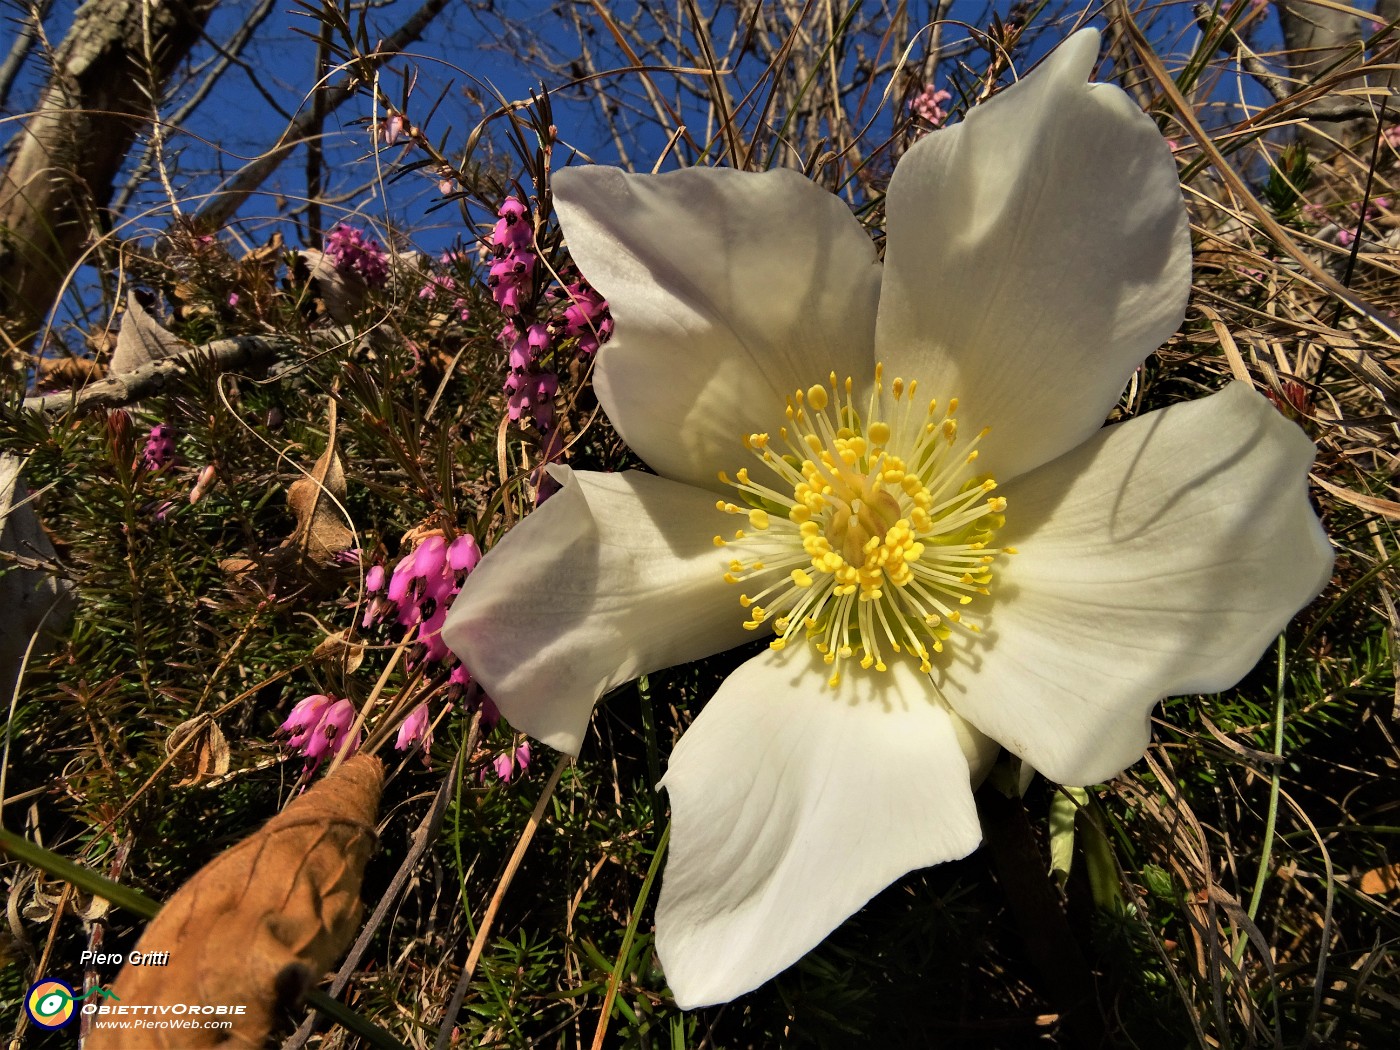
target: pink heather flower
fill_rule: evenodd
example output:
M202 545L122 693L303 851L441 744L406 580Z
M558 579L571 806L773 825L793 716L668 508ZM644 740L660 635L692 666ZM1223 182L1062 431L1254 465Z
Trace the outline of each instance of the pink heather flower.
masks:
M433 535L428 537L415 549L414 575L427 579L435 577L441 578L442 570L446 560L446 540L440 535Z
M341 223L334 227L325 238L325 252L340 273L357 275L369 287L381 287L387 280L389 271L388 256L375 239L367 237L357 228Z
M360 743L359 735L352 737L348 734L357 714L354 706L347 698L335 701L323 710L319 724L310 732L301 748L306 757L308 771L313 773L328 755L337 754L347 757L354 754Z
M499 218L493 230L490 242L499 249L512 250L528 247L532 243L533 233L529 219L528 209L517 197L509 196L501 205L497 213Z
M414 575L413 571L415 558L415 554L411 553L399 561L393 572L388 586L387 597L391 602L402 603L406 600Z
M612 333L613 325L607 302L581 278L566 287L565 294L570 301L563 314L563 331L565 335L578 337L578 353L585 355L594 354L601 343L606 342Z
M291 734L285 746L294 749L302 748L319 725L326 710L333 702L331 698L322 694L313 694L303 699L295 706L287 719L280 727L281 731Z
M470 317L469 304L465 297L457 294L457 279L451 272L440 275L430 276L427 282L419 289L418 298L436 301L440 292L452 295L451 309L457 311L459 318L464 321ZM446 252L439 259L441 266L449 268L454 267L463 256L461 252Z
M418 298L430 300L436 299L438 291L455 291L455 278L450 275L433 276L419 289Z
M428 705L423 703L414 708L401 724L394 746L396 750L403 751L421 741L423 751L426 756L430 753L432 740L431 722Z
M497 779L507 784L512 780L515 770L513 756L509 751L496 757L492 762Z
M441 663L446 661L451 654L445 643L441 640L441 632L450 604L450 600L455 594L455 588L452 593L441 599L435 597L422 604L426 610L418 630L417 641L424 646L423 658L430 663Z
M241 299L237 292L232 292L228 297L227 303L229 307L236 307Z
M392 112L379 126L379 136L385 145L392 146L398 141L405 129L404 116Z
M439 636L448 611L460 588L462 581L481 559L481 552L472 535L460 536L450 544L440 533L426 536L413 552L399 560L384 589L385 568L381 566L372 567L366 581L367 592L374 595L367 605L361 621L364 628L390 619L404 627L416 628L413 638L421 648L413 659L445 665L454 659ZM470 676L454 667L449 683L464 689L471 681Z
M1372 217L1380 217L1379 212L1381 209L1388 210L1392 204L1387 196L1378 196L1372 199L1373 210Z
M512 344L508 356L508 365L510 372L519 373L527 371L534 362L534 354L528 338L521 334Z
M519 312L522 301L530 288L537 257L532 251L522 248L516 248L490 266L487 283L494 300L505 315L510 316Z
M936 90L933 84L928 84L920 94L910 101L910 108L913 114L935 128L941 127L948 114L941 104L951 100L951 93L945 90Z
M1349 247L1356 241L1356 235L1354 231L1347 229L1339 229L1336 236L1337 243L1343 247Z
M164 469L174 459L175 449L172 427L162 423L151 428L140 458L140 466L149 471L156 472Z
M552 343L552 339L547 327L542 324L537 323L529 326L526 332L526 339L536 361L541 358L550 350Z
M1382 135L1388 145L1395 149L1400 149L1400 124L1392 124L1384 129Z
M481 561L482 554L474 536L470 534L465 534L460 536L449 545L447 553L447 561L450 568L456 573L469 572Z
M528 740L512 751L507 751L497 756L492 762L493 769L498 780L504 783L510 783L516 775L523 775L528 769L531 759L531 752Z
M534 374L513 374L506 379L506 389L508 396L508 413L511 420L519 420L528 413L540 430L547 430L552 425L554 417L553 399L558 389L558 376L552 373Z

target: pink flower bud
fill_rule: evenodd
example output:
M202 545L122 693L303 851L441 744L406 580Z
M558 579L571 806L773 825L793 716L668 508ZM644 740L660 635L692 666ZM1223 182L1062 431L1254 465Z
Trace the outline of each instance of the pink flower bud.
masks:
M447 551L447 561L450 568L455 572L470 572L480 562L482 554L474 536L470 534L464 534L453 541Z

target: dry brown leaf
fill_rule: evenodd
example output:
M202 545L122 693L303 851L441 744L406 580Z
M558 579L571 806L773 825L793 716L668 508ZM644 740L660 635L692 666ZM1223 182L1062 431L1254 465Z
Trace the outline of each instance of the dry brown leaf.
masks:
M1362 874L1359 880L1359 887L1363 893L1370 895L1378 895L1386 893L1392 893L1400 889L1400 864L1389 864L1373 869Z
M346 628L329 635L314 649L311 655L312 660L329 664L340 670L345 674L352 674L362 665L365 649L364 644L350 640L350 630Z
M35 379L36 389L42 392L52 392L81 387L90 382L103 378L106 372L102 365L90 358L72 357L40 360L37 366Z
M165 965L125 965L112 986L118 1004L136 1006L245 1006L245 1013L232 1017L233 1031L208 1029L94 1029L86 1044L89 1050L130 1050L139 1031L141 1047L151 1050L211 1047L262 1047L282 1007L299 1003L307 988L329 970L354 936L361 912L360 883L375 842L374 825L383 778L382 763L370 756L355 756L254 833L194 874L149 924L135 950L140 954L169 953Z
M288 543L299 551L304 559L323 565L331 564L338 553L350 549L354 543L354 535L338 505L342 505L347 494L346 481L342 464L336 449L336 424L335 407L332 401L330 412L328 448L317 461L309 477L302 477L289 487L287 501L297 520L297 526Z
M123 316L116 347L109 365L109 374L116 375L129 372L145 364L187 351L190 346L166 330L150 316L133 293L129 293L126 312Z
M173 765L182 775L175 787L195 785L227 773L230 767L230 750L225 736L217 722L205 715L199 715L180 724L171 731L166 742L167 755L173 755Z
M275 231L267 243L261 246L251 249L245 253L240 262L256 266L277 265L287 248L281 231Z
M250 559L238 557L221 559L218 565L221 571L228 575L240 578L257 569L257 563Z
M110 358L111 353L115 351L118 334L109 327L95 330L90 330L84 334L84 342L88 350L98 358Z
M67 896L66 911L87 922L95 921L106 916L110 909L110 902L104 898L74 890L57 880L49 881L45 872L34 870L17 878L11 889L11 904L18 904L17 913L33 923L45 923L51 920L60 902Z

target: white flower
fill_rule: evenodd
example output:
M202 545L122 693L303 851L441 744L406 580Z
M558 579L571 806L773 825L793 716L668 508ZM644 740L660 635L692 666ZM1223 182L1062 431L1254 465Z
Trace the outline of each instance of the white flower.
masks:
M971 792L1001 745L1056 782L1101 783L1142 757L1153 705L1166 694L1227 689L1252 667L1271 638L1326 583L1333 555L1306 497L1311 442L1245 384L1101 430L1133 369L1174 331L1183 315L1190 274L1188 227L1173 164L1158 130L1116 86L1085 83L1098 53L1097 33L1077 34L1027 78L910 149L890 182L885 263L846 206L798 175L697 169L650 177L591 167L556 175L557 212L576 262L613 309L616 336L599 354L594 386L617 431L658 474L555 471L564 488L498 543L463 587L442 634L514 725L558 749L577 754L597 698L640 674L725 650L773 628L773 645L728 678L678 743L664 779L672 810L672 843L657 911L657 948L678 1003L687 1008L733 999L790 965L878 891L908 870L967 855L981 839Z

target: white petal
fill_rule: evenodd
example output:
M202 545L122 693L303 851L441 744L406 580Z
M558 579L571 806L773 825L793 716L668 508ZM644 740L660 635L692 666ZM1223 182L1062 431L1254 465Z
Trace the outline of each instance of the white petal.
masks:
M600 352L594 383L600 401L621 436L658 474L704 487L717 488L716 471L744 463L741 436L781 425L787 396L825 379L831 371L866 382L873 369L872 345L880 272L871 240L844 203L793 171L745 173L730 170L691 169L654 176L629 175L613 168L563 170L554 176L555 203L567 243L584 276L607 298L616 323L614 338Z
M964 426L994 428L983 442L980 466L1005 481L1070 450L1101 426L1134 368L1170 336L1183 316L1190 279L1189 241L1185 210L1169 150L1156 126L1114 85L1085 83L1098 53L1098 33L1084 30L1065 43L1022 82L972 110L960 125L931 133L900 160L889 189L885 285L878 320L876 352L889 374L918 379L931 397L960 399Z
M756 987L796 961L883 887L912 869L964 856L981 841L972 795L969 767L952 715L911 665L896 663L884 676L849 670L838 690L825 686L830 672L809 645L777 653L770 651L742 665L721 687L677 745L663 782L671 802L673 832L657 912L657 951L678 1004L685 1009L729 1000ZM997 749L966 726L969 738Z
M712 655L754 637L740 626L745 618L736 589L722 580L730 554L713 546L712 537L734 521L714 508L714 495L640 472L601 474L556 467L550 471L564 487L499 541L467 579L449 614L441 635L514 726L561 751L577 755L595 701L605 692L646 672Z
M1308 500L1307 474L1315 449L1303 432L1242 383L1213 396L1153 413L1103 431L1085 446L1006 487L1007 524L996 540L1018 547L993 583L985 643L951 666L941 686L954 709L1053 781L1077 786L1107 780L1141 757L1149 737L1149 712L1161 696L1227 689L1248 672L1293 615L1320 591L1329 577L1334 554Z

